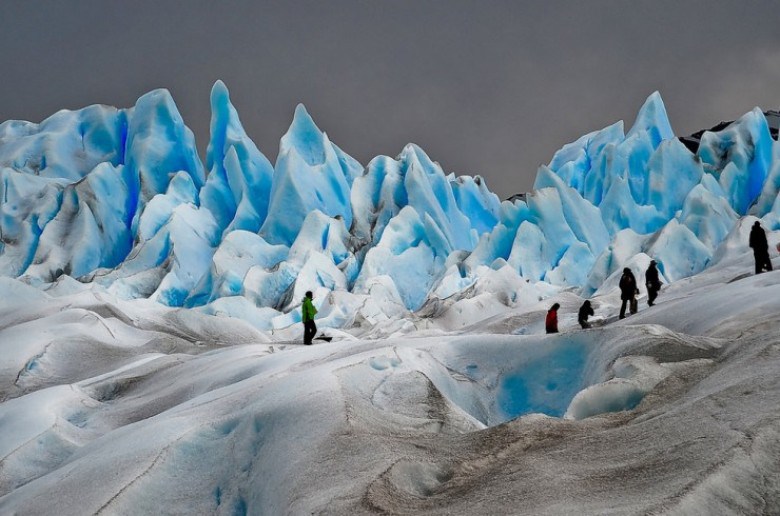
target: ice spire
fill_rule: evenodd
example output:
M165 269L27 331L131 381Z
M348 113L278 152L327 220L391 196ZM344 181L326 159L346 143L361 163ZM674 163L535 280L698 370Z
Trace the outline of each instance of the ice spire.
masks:
M346 226L351 227L352 211L350 200L350 190L354 177L362 172L362 166L329 141L327 135L318 128L303 105L299 104L296 109L292 124L281 140L279 153L276 164L268 217L260 233L272 243L292 244L300 229L307 214L316 209L331 217L342 217Z
M646 132L650 134L652 143L654 148L658 146L661 141L674 138L674 133L670 124L664 103L659 92L655 91L648 97L639 111L633 125L626 135L626 140L642 132Z
M218 80L213 86L211 94L211 136L207 150L207 166L209 170L208 180L201 194L202 205L211 211L220 227L226 232L236 229L243 229L256 233L266 218L273 174L273 167L266 157L260 152L252 140L248 137L230 100L228 89L222 81Z

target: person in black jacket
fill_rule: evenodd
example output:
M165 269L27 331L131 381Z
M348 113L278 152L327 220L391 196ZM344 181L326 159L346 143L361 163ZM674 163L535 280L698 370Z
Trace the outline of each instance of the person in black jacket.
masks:
M657 268L657 263L655 260L651 260L650 265L645 274L645 282L648 294L648 305L653 306L655 300L661 288L661 283L659 277L659 272Z
M620 280L619 285L621 292L621 298L622 302L619 316L619 320L625 318L626 305L630 303L630 308L631 314L635 314L637 311L637 305L635 297L638 292L636 279L630 268L626 267Z
M756 221L751 230L749 240L749 245L753 250L755 261L755 268L756 274L759 274L765 270L768 271L773 271L768 249L768 244L765 232L758 221Z
M591 323L588 322L588 317L594 315L594 311L589 300L585 300L579 310L578 315L578 321L582 328L585 329L591 328Z

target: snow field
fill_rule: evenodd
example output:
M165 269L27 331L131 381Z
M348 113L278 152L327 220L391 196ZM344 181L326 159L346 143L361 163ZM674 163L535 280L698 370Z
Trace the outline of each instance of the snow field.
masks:
M13 280L2 280L19 302L5 304L0 315L0 343L6 356L17 356L2 373L4 403L0 404L2 512L47 513L56 498L58 514L149 512L233 513L368 512L374 511L471 513L479 508L498 511L523 500L521 513L554 514L578 507L586 513L668 510L685 512L685 507L753 507L772 493L756 483L756 478L776 475L777 434L767 425L777 413L777 295L778 281L774 272L730 282L750 261L731 259L696 277L668 286L656 306L602 328L549 335L460 334L442 329L430 337L436 318L427 321L428 328L389 340L363 340L353 337L311 347L272 342L254 327L186 310L163 309L149 301L124 302L99 291L63 281L45 293ZM486 317L483 328L511 328L544 314L532 311ZM641 472L642 483L615 483L621 470ZM598 310L614 312L614 293L594 300ZM741 452L742 434L732 428L755 435L756 445ZM567 496L552 497L552 485L565 485ZM46 347L52 327L63 337ZM682 328L701 337L676 332ZM593 499L593 489L606 494Z

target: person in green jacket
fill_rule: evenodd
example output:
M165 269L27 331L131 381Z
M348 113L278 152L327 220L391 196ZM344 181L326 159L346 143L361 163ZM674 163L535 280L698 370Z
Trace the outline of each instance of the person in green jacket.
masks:
M313 296L312 291L306 291L302 304L302 319L304 327L304 345L311 345L317 330L314 320L317 311L312 302Z

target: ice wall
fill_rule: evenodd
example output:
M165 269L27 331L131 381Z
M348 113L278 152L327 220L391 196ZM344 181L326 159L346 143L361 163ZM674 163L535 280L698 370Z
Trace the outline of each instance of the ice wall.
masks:
M622 267L656 259L667 282L689 276L709 266L741 215L762 217L767 229L780 229L780 148L771 136L764 116L757 108L719 132L706 132L695 155L675 138L660 94L650 94L627 133L621 121L564 145L538 172L534 188L523 200L499 202L481 177L449 175L418 146L409 143L397 157L378 156L364 167L328 139L302 105L298 105L273 166L245 132L225 84L218 80L211 92L212 121L205 166L200 162L193 137L167 90L153 90L128 109L97 106L57 113L39 124L16 121L0 123L0 273L34 283L49 282L63 274L99 283L124 297L150 297L166 305L204 307L205 312L240 315L262 328L283 327L300 319L296 309L305 290L314 290L325 318L337 325L369 323L398 310L430 309L438 299L471 297L476 291L508 285L548 285L499 294L507 305L527 302L524 296L559 288L577 288L586 296L608 283Z

